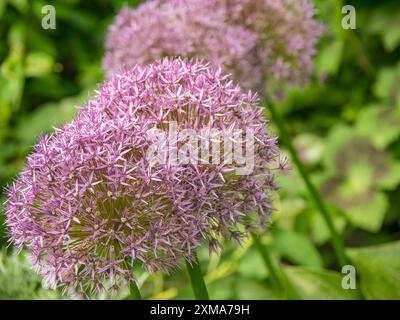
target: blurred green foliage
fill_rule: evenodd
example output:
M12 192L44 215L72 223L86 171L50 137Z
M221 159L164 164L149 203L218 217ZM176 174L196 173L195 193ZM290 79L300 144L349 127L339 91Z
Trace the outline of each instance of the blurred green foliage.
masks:
M385 299L399 299L400 287L400 186L400 7L397 1L352 0L345 3L355 5L357 16L357 30L344 30L341 26L341 0L314 0L327 30L316 59L316 80L303 90L292 89L279 107L291 132L295 146L328 204L336 226L345 241L349 257L357 271L357 290L344 290L341 285L343 276L329 244L329 233L295 169L278 179L281 186L278 210L272 218L274 222L261 240L272 254L285 287L284 293L276 289L258 253L247 240L240 248L229 243L220 256L209 256L207 248L200 250L199 255L211 298L218 299ZM124 3L134 6L140 1L105 0L89 1L67 0L0 0L0 184L3 188L14 179L38 136L52 131L54 127L71 120L78 106L86 100L103 77L101 69L104 35L114 16ZM7 246L3 209L0 218L0 299L61 299L60 293L44 289L24 255L13 256L13 249ZM138 273L144 297L152 299L193 298L186 271L178 270L171 275ZM47 4L54 4L57 15L57 29L44 31L41 26L41 8ZM117 293L100 295L100 299L127 298L128 290Z

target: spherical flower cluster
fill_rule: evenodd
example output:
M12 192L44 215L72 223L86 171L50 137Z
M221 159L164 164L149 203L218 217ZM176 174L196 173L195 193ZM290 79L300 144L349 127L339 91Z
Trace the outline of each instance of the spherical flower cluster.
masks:
M101 291L105 282L116 288L123 283L136 280L132 273L132 265L138 263L149 271L167 271L178 265L182 257L192 261L196 249L203 243L209 243L211 249L219 248L221 240L229 238L240 239L246 229L264 224L273 208L274 172L279 168L276 138L267 134L266 124L256 98L252 93L245 94L218 70L200 61L175 59L163 59L147 66L136 66L112 77L101 86L96 97L88 101L72 122L59 129L52 135L41 138L16 182L8 189L7 221L12 241L19 249L27 247L38 271L51 287L61 287L81 292ZM148 133L155 129L167 131L172 122L177 123L179 129L189 129L199 135L210 129L232 132L237 129L254 131L254 165L251 173L237 176L232 170L236 163L215 162L187 163L182 161L172 166L169 162L151 164L147 154L155 139ZM177 145L185 145L184 137L178 136ZM244 148L245 140L238 146Z
M106 52L103 63L105 71L109 75L116 73L123 67L149 63L166 56L198 57L203 58L210 62L215 66L225 66L227 70L237 69L237 72L251 68L246 59L247 50L256 45L256 38L254 34L241 27L224 23L226 12L224 6L219 6L215 0L193 1L174 0L170 1L156 0L146 2L135 9L123 8L110 27L106 40Z
M110 27L106 41L106 52L103 64L106 74L111 75L122 67L149 62L165 56L201 57L216 66L222 66L225 72L232 74L234 78L242 87L263 92L268 82L283 84L302 84L307 81L313 70L312 60L317 42L323 31L322 25L313 18L315 11L311 3L306 0L228 0L224 1L206 0L155 0L146 2L135 9L123 9Z

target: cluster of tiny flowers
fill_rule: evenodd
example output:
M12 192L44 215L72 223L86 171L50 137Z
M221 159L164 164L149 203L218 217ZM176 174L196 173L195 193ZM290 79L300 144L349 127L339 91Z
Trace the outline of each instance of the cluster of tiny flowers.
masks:
M242 69L246 70L251 67L248 63L246 57L249 48L256 46L256 39L253 33L240 26L231 25L224 23L226 16L226 9L214 0L174 0L170 1L156 0L146 2L135 9L124 8L117 16L114 22L110 27L106 40L106 52L103 63L105 71L109 75L116 73L123 67L149 63L166 56L199 57L211 62L215 66L223 66L226 71L236 68L238 72Z
M6 219L12 241L20 251L26 245L38 271L52 288L60 287L78 292L93 293L104 289L105 282L115 289L128 281L135 281L132 271L133 263L139 263L150 272L159 270L167 272L179 264L182 256L192 262L194 251L205 242L214 250L221 246L221 240L232 238L238 240L245 235L246 228L256 228L266 223L273 208L274 174L279 167L279 152L275 137L268 135L264 118L256 96L250 93L245 94L217 69L199 61L166 58L146 66L137 66L112 77L101 86L96 96L87 102L72 122L57 130L52 135L41 138L16 182L9 187ZM223 130L250 129L254 132L254 171L248 175L234 175L233 165L224 163L178 164L174 166L163 164L150 165L146 153L152 142L147 133L155 128L166 130L173 120L181 128L204 132L204 128Z
M153 0L145 3L134 9L123 9L110 27L106 41L106 53L103 63L106 73L111 76L123 66L131 66L153 61L165 56L201 57L216 66L222 66L225 72L232 74L234 78L242 87L263 92L268 82L276 82L287 85L302 84L307 81L313 70L312 59L315 53L315 47L323 31L322 25L314 19L315 11L311 3L306 0L227 0L223 1L207 0Z

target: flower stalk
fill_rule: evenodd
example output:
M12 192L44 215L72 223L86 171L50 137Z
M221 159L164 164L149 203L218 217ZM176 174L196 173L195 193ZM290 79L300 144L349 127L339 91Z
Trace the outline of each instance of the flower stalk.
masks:
M209 297L207 289L202 274L197 256L195 256L195 260L191 262L187 260L185 260L187 269L190 277L193 291L196 299L201 300L209 300Z
M268 250L261 242L257 234L252 233L252 237L254 244L255 247L259 252L266 268L268 271L274 286L277 288L280 293L283 293L284 291L285 286L281 283L281 279L279 275L280 272L277 267L276 267Z
M346 258L343 241L336 230L332 218L329 213L325 203L322 197L312 182L305 167L301 161L292 143L288 132L284 124L282 117L276 109L273 103L268 104L272 119L277 126L280 132L280 137L290 153L294 164L295 164L310 194L323 218L330 232L332 245L336 254L338 261L341 266L346 265L347 258Z
M130 298L133 300L142 300L142 297L138 286L136 282L135 281L131 281L130 284Z

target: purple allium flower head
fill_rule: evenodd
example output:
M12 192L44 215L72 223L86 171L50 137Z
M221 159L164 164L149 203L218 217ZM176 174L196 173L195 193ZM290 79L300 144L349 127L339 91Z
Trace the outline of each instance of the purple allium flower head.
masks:
M81 292L101 290L105 281L117 288L122 283L133 280L132 265L136 260L149 271L167 271L179 264L180 258L193 259L194 251L203 243L209 243L211 249L219 248L221 240L232 237L238 239L245 234L246 227L256 227L265 223L273 207L274 174L279 154L275 137L268 135L264 118L255 95L242 93L221 71L199 61L175 59L163 59L147 66L136 66L112 77L101 86L96 97L88 101L72 122L59 129L52 135L41 138L16 182L8 189L7 223L13 243L20 249L27 247L38 270L52 287L61 287ZM196 164L179 162L175 165L158 163L151 166L146 155L153 142L150 132L155 129L166 130L175 121L180 129L191 129L198 135L205 129L231 131L235 129L254 131L254 169L248 175L235 175L232 164L220 163L204 163Z
M246 59L247 51L256 45L256 35L241 26L232 25L225 23L226 13L225 7L220 5L214 0L191 1L175 0L169 1L158 0L146 2L135 9L124 8L117 16L114 23L110 27L106 42L106 54L103 62L104 68L109 76L119 71L121 67L149 63L166 56L200 57L205 59L216 66L224 65L227 70L246 70L250 67Z
M122 67L149 62L165 56L201 57L216 66L222 66L225 72L231 73L236 81L243 87L263 92L268 81L277 81L282 84L302 84L308 80L313 70L312 60L317 42L323 31L322 25L313 18L315 11L311 3L306 0L227 0L223 1L207 0L153 0L145 3L134 9L124 8L117 16L114 23L110 26L106 41L106 52L103 63L106 74L111 75Z
M253 60L253 66L256 68L261 66L264 78L268 81L269 77L285 81L290 84L301 84L307 81L313 70L313 57L316 52L316 45L324 30L323 24L313 18L316 12L310 1L306 0L227 0L226 4L228 20L235 25L244 25L246 30L250 30L256 34L258 40L255 48L249 52Z

